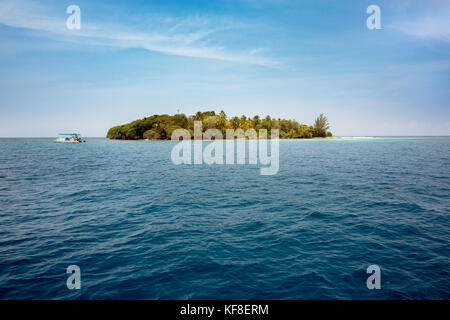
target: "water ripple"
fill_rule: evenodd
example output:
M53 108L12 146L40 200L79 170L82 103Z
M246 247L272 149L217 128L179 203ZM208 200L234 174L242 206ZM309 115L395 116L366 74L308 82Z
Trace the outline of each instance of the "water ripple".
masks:
M139 142L94 140L78 145L55 144L48 140L0 140L0 299L82 298L87 299L356 299L449 299L450 271L449 217L450 199L450 139L383 139L344 141L280 141L280 172L273 176L260 176L257 166L175 166L169 160L172 142ZM82 290L66 289L66 267L72 264L80 265L82 272ZM378 264L382 271L382 290L368 290L366 268L371 264Z

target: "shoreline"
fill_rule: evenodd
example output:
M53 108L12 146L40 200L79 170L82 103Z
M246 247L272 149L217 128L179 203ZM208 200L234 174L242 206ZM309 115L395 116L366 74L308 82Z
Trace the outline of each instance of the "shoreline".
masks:
M323 137L301 138L280 138L276 140L319 140L338 139L342 139L345 137L337 137L333 136L331 137ZM180 141L168 139L120 139L105 137L105 139L117 141L170 141L178 142ZM232 139L203 139L205 138L199 139L190 139L190 141L216 141L237 140L273 140L269 138L262 139L256 138L249 139L251 138L246 137L245 139L240 139L236 138ZM179 140L182 141L184 140Z

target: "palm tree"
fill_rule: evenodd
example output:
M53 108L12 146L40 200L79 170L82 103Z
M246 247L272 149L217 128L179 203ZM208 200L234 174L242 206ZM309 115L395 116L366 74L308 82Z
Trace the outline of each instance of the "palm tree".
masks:
M316 135L320 137L325 137L327 133L327 131L330 127L327 117L325 116L321 113L316 119L314 125L314 127L316 131Z
M198 111L194 117L194 119L198 121L202 121L203 117L203 116L202 112Z
M256 114L253 118L253 121L252 119L254 126L254 128L257 129L257 127L260 123L261 121L259 116L257 115Z
M233 128L234 130L235 128L235 130L239 128L239 126L240 122L239 117L236 116L231 119L231 124Z

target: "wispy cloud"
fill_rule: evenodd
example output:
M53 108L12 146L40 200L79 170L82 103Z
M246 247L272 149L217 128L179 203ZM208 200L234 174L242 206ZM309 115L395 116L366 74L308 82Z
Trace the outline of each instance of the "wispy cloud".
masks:
M442 7L433 12L424 14L418 17L414 16L410 16L403 19L388 26L401 32L409 36L420 38L427 40L435 40L450 43L450 8Z
M147 32L142 32L131 30L125 25L92 24L82 21L82 28L78 30L68 30L64 21L68 17L63 14L59 16L52 15L48 9L28 0L5 0L0 3L0 23L12 27L32 30L40 36L44 36L62 41L83 43L91 45L110 46L125 48L139 48L174 55L227 61L266 66L275 66L281 63L275 59L260 55L261 48L250 48L246 50L231 50L224 46L214 45L212 39L219 32L233 29L233 23L211 23L208 19L200 17L190 17L183 19L163 18L159 17L154 26L155 31Z

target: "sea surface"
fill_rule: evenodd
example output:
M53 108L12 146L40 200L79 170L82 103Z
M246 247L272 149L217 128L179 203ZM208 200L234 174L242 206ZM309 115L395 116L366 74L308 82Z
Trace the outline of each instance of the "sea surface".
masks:
M450 299L450 138L393 138L314 140L280 140L280 168L277 175L261 176L257 165L174 165L169 157L176 142L118 141L89 138L82 144L59 144L50 139L0 139L0 299ZM65 271L70 264L81 268L81 290L69 290L65 284L70 275ZM381 268L381 289L368 290L366 268L374 264Z

